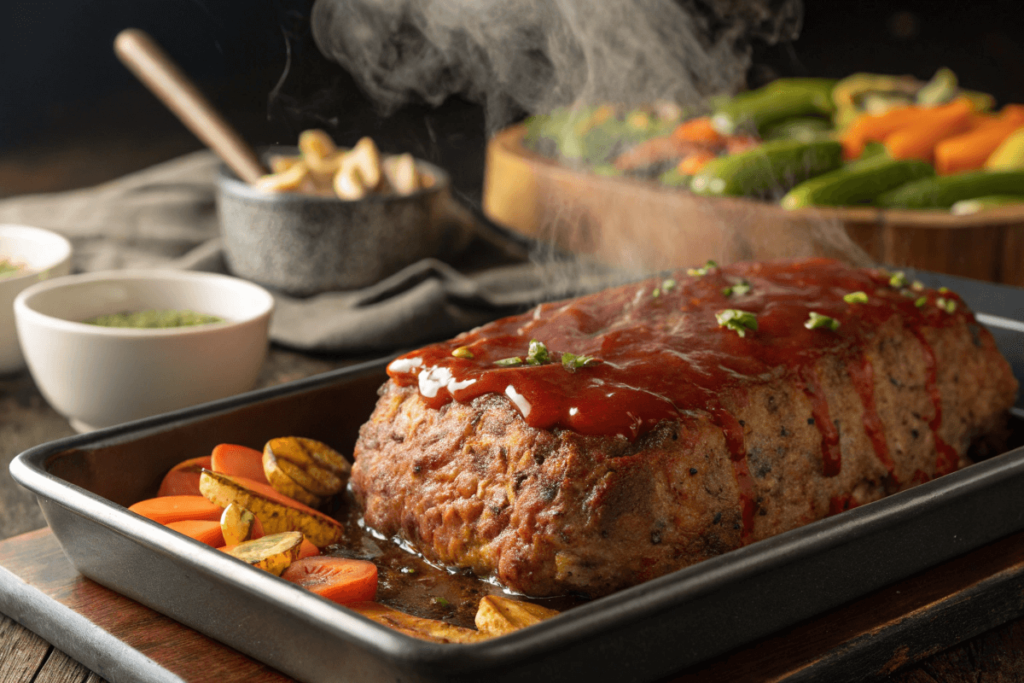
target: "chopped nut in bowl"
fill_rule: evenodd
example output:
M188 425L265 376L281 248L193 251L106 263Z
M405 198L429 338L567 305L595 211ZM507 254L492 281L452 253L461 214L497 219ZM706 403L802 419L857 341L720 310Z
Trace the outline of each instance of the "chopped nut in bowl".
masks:
M442 256L462 250L472 235L472 223L451 199L449 176L439 168L409 155L382 155L370 138L363 138L351 149L338 148L325 132L312 130L301 133L298 148L274 148L263 155L272 172L249 186L224 169L218 181L218 208L227 264L232 273L293 296L308 296L327 291L353 289L368 286L423 258Z

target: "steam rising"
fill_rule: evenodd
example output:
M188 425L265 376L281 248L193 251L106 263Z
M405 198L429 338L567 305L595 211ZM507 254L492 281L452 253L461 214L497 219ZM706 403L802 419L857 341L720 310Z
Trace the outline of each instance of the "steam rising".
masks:
M524 115L546 113L562 105L611 103L628 107L664 101L701 106L709 97L736 92L744 87L754 41L770 43L797 38L803 15L801 0L316 0L312 14L313 37L322 53L346 69L387 115L407 103L439 104L455 94L484 105L489 132L497 131ZM853 244L838 222L815 219L795 224L776 207L768 214L747 202L707 200L672 191L675 202L662 201L651 192L635 193L631 184L614 183L582 204L559 197L544 207L538 250L531 255L548 287L565 286L567 296L616 277L596 263L613 263L634 274L704 262L710 258L723 262L748 259L829 255L862 265L871 260ZM563 260L543 249L557 243L597 259ZM675 226L662 234L643 229L646 224Z
M664 100L695 105L709 96L740 89L750 62L751 40L770 42L795 39L803 16L800 0L316 0L312 17L314 38L323 53L346 68L387 114L406 103L423 102L438 105L451 95L460 94L485 106L489 128L496 131L523 113L541 113L569 103L611 102L629 105Z

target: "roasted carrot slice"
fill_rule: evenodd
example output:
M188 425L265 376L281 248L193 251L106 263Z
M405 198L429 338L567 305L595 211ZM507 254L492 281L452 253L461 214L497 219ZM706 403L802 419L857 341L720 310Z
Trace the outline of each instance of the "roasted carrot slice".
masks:
M203 456L183 461L171 469L165 476L161 483L157 496L184 495L201 495L199 489L199 478L202 469L211 469L211 456Z
M213 449L211 470L219 473L251 479L265 484L269 484L264 473L262 458L262 452L244 446L232 444L220 444Z
M167 527L192 538L214 548L219 548L225 544L221 529L220 523L218 522L199 520L181 520L183 521L173 522L166 524Z
M372 562L329 556L318 556L295 561L281 574L282 578L305 588L321 596L340 604L373 600L376 594L377 584L377 568Z
M299 559L304 559L308 557L319 556L320 552L319 548L308 539L304 538L299 551ZM259 522L258 518L256 522Z
M161 524L166 524L186 520L219 521L223 508L212 503L202 495L172 495L143 500L131 505L128 509Z

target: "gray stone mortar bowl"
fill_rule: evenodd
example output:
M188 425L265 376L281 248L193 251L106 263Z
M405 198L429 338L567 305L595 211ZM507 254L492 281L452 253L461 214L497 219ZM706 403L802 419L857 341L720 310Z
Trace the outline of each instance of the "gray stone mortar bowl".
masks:
M358 289L372 284L423 258L453 255L466 246L472 236L472 218L451 199L449 175L436 166L417 159L417 170L434 177L434 184L411 195L372 195L356 201L294 193L270 193L255 189L223 167L218 179L217 205L226 262L231 273L292 296L304 297L328 291ZM275 148L267 153L296 154L295 148Z

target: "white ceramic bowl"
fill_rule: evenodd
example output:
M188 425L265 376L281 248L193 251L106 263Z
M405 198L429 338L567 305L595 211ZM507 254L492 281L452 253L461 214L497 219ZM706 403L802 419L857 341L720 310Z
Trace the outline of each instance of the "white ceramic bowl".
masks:
M158 270L97 272L40 283L22 292L14 302L17 331L30 370L44 397L80 431L104 427L233 395L252 388L267 354L269 321L274 305L272 296L259 286L237 278L209 273ZM80 322L99 315L150 309L187 309L224 318L224 322L198 326L159 329L105 328Z
M26 267L19 273L0 277L0 374L7 374L22 369L24 362L15 330L13 303L16 296L31 285L49 278L66 275L70 272L72 248L69 240L55 233L34 227L0 224L0 259L9 259Z

